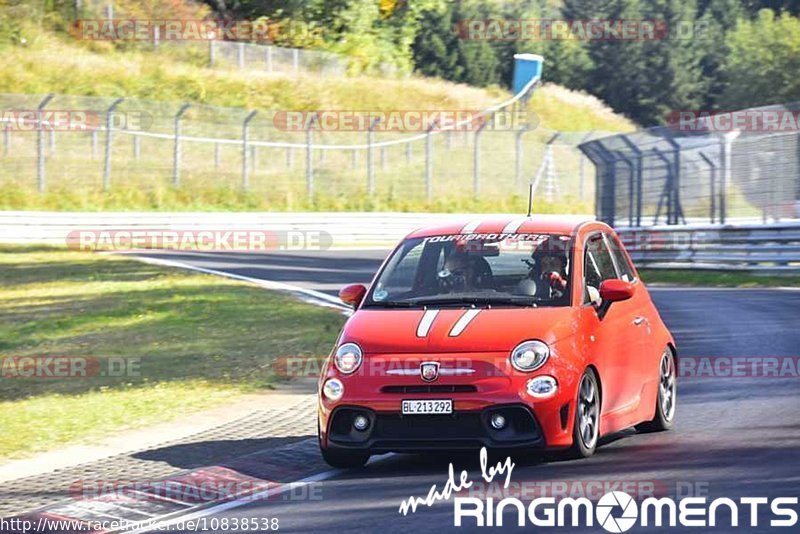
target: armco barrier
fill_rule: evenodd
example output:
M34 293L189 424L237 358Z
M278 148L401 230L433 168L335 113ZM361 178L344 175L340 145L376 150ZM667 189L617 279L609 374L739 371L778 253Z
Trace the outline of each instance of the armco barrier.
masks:
M8 211L0 213L0 243L65 245L70 232L81 230L149 230L172 231L233 230L283 232L287 231L306 232L320 232L330 235L333 247L390 247L412 230L426 225L469 216L452 214L388 213L217 213L136 213L120 212L90 213Z
M323 232L331 236L332 247L390 247L412 230L427 225L468 218L492 218L489 214L477 215L406 213L361 213L347 212L325 213L133 213L123 212L88 213L9 211L0 213L0 243L64 245L70 232L78 230L128 230L137 229L160 230L245 230ZM679 268L776 272L800 272L800 222L757 224L630 227L616 228L635 262L640 267L664 269ZM587 217L575 216L576 220Z
M684 268L714 270L777 272L800 272L800 222L790 222L758 225L739 224L741 225L666 226L616 228L620 235L634 262L641 267L664 269Z

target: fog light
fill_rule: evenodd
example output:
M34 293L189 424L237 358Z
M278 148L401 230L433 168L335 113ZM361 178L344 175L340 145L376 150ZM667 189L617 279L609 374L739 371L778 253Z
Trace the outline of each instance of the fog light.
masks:
M354 418L353 425L354 428L359 431L363 431L367 429L369 425L369 421L368 418L362 415L358 415Z
M506 425L506 420L504 416L498 413L496 413L491 416L490 423L493 428L497 430L503 429Z
M557 390L557 381L552 376L539 376L528 381L527 386L527 392L532 396L536 398L546 398L555 394Z
M323 387L323 393L329 400L333 401L337 401L343 397L344 387L341 381L335 378L332 378L326 381Z

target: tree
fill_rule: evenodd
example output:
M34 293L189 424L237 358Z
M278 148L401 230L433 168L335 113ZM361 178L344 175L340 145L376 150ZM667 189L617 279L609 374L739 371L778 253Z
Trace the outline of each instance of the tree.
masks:
M729 55L723 69L728 83L720 99L720 106L726 109L733 109L800 100L800 82L795 75L800 69L800 20L786 13L776 16L772 10L762 10L755 21L743 19L728 36Z

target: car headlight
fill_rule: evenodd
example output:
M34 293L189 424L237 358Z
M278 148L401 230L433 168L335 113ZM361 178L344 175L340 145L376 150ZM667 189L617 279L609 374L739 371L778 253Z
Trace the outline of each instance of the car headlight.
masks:
M551 351L546 343L537 340L522 342L511 352L510 361L513 367L519 371L526 372L531 372L541 367L548 360Z
M356 371L362 363L362 352L359 346L354 343L345 343L338 348L334 357L334 362L337 369L344 374L350 374Z
M323 390L324 395L330 400L333 401L337 401L342 398L344 391L344 386L341 381L335 378L331 378L324 383Z

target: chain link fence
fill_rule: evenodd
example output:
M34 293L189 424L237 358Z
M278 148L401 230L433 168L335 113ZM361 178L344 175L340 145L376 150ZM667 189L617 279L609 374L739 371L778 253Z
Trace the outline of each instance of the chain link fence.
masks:
M322 198L366 197L400 209L418 200L527 198L529 183L533 183L536 204L588 205L594 194L594 168L576 146L604 133L553 132L527 124L516 127L500 127L494 120L500 112L520 106L519 96L479 114L480 126L461 124L451 129L435 128L408 133L372 128L366 131L331 131L319 127L312 114L300 131L283 128L280 112L118 98L104 98L61 95L27 95L0 94L2 144L0 181L8 197L39 192L73 195L124 188L155 193L169 189L216 198L223 203L238 191L254 192L268 203L287 209L301 207ZM70 128L75 117L81 118L86 128ZM58 125L57 113L72 113Z
M201 67L252 70L274 73L308 73L321 76L344 77L351 73L359 74L347 57L322 50L278 46L270 41L270 28L267 21L218 21L207 17L183 20L169 13L153 13L143 5L132 11L127 9L128 5L102 0L75 0L72 34L78 39L116 41L116 46L126 49L140 49L173 56L177 59ZM394 64L380 63L370 70L370 74L393 77L404 75ZM295 24L300 30L290 28L286 31L302 31L307 26L298 20Z
M635 227L663 224L674 225L691 223L776 222L800 218L800 149L797 122L800 102L724 113L687 113L689 118L668 126L651 128L631 134L620 134L584 142L579 149L588 156L596 167L597 185L595 192L596 213L600 219L613 225Z

